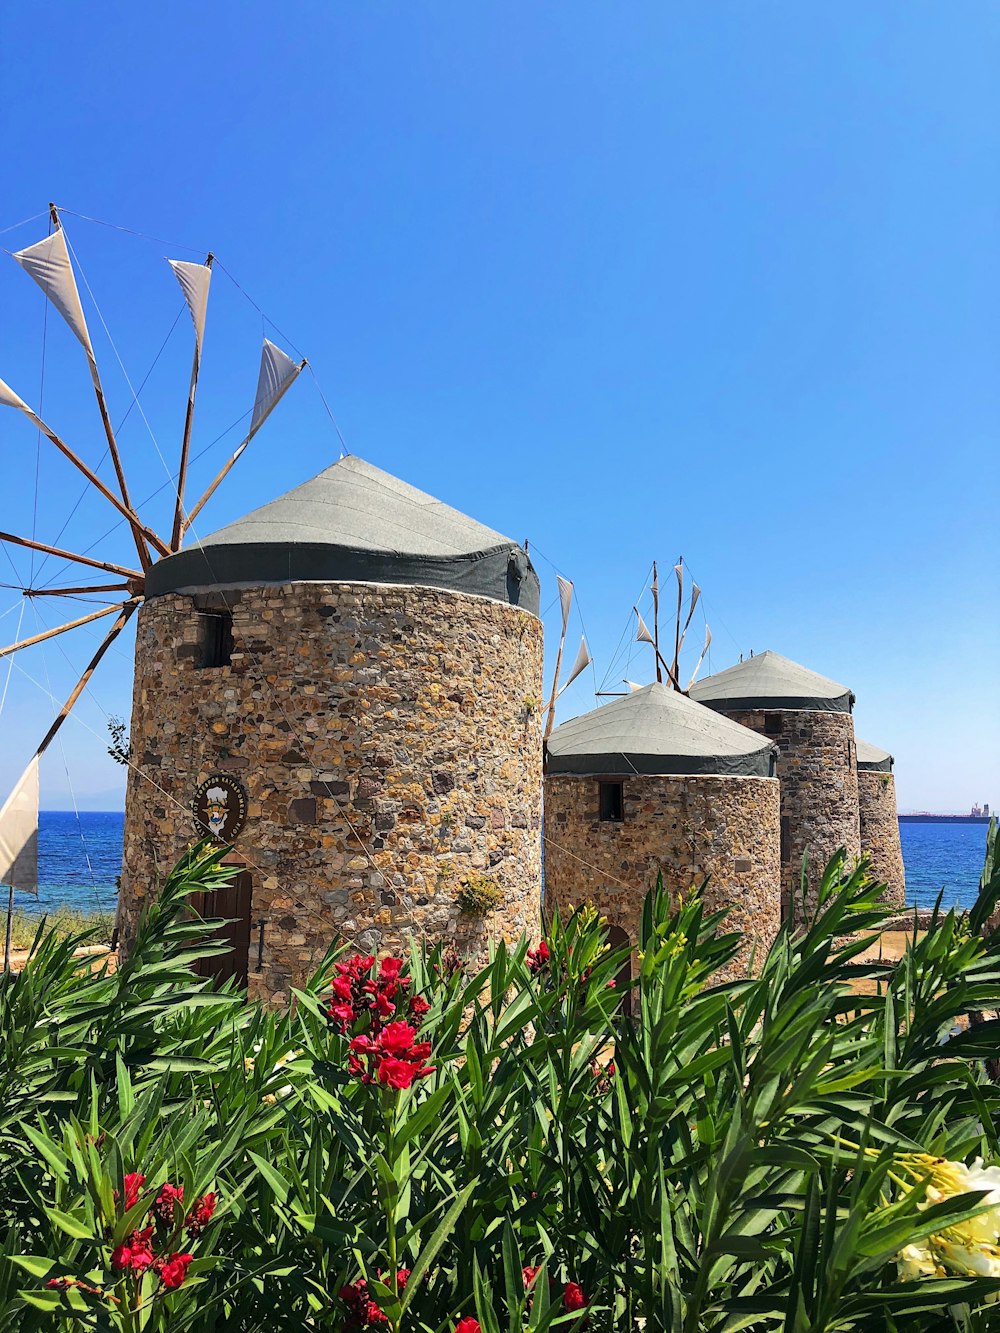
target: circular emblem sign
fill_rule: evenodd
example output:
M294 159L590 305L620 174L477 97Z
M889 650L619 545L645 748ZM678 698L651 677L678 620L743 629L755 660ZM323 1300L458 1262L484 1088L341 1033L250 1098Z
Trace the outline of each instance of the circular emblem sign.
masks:
M214 774L198 787L192 805L195 818L201 832L210 836L220 843L231 844L243 828L246 821L247 809L247 795L242 785L230 775Z

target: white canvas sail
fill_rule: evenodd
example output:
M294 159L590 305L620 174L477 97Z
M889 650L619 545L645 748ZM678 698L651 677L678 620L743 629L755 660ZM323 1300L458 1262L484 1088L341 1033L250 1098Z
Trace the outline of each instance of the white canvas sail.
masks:
M590 665L592 659L584 637L582 637L579 650L570 674L562 688L560 694Z
M13 257L37 284L56 308L84 347L90 360L95 358L69 254L65 235L59 227L47 238L14 254Z
M558 575L556 576L562 612L562 632L564 636L567 629L571 606L574 584L570 581Z
M167 259L181 287L191 315L195 330L197 354L201 356L212 270L209 265Z
M2 380L0 380L0 405L14 408L23 411L27 409L27 404Z
M706 624L706 634L703 648L687 686L685 692L689 691L695 682L699 671L710 646L712 639L710 628Z
M638 626L637 627L636 642L643 642L653 644L654 640L640 613L636 609L635 613L637 617Z
M627 679L624 682L631 693L637 692L644 688L644 686Z
M0 883L28 893L38 894L38 862L37 853L39 796L38 757L35 754L0 811Z
M265 338L262 350L258 382L249 435L255 434L301 370L301 366L270 341Z

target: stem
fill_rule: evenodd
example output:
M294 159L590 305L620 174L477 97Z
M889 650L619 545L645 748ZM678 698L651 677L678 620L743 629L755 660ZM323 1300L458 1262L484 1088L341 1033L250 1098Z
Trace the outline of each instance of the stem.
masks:
M398 1200L398 1181L396 1181L396 1191L392 1196L386 1212L388 1259L390 1271L388 1284L398 1299L398 1244L396 1212ZM386 1158L395 1178L396 1152L395 1129L398 1107L398 1095L389 1089L382 1093L384 1117L386 1128ZM392 1322L393 1333L398 1333L400 1323L398 1319Z

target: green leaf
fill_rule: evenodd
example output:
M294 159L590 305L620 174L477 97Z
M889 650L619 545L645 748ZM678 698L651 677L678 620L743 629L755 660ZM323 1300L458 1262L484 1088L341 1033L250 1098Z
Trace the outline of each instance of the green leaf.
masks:
M75 1213L69 1213L50 1207L46 1209L47 1218L62 1230L75 1239L90 1240L94 1238L92 1225L79 1215Z
M34 1277L45 1278L54 1266L56 1261L46 1256L16 1255L10 1255L10 1260Z
M429 1241L423 1246L413 1267L402 1298L401 1306L405 1312L416 1294L419 1284L433 1262L444 1243L452 1233L459 1217L479 1181L476 1177L465 1187L452 1203Z
M254 1152L250 1150L248 1154L253 1161L269 1186L281 1203L285 1203L291 1192L291 1185L279 1171L269 1162Z

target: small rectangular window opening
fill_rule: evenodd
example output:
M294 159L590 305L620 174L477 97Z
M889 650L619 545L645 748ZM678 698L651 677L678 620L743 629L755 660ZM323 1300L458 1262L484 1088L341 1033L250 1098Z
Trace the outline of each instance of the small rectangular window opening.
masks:
M201 613L201 646L202 652L200 665L202 669L216 668L230 665L233 648L233 620L231 612Z
M764 734L771 736L781 735L784 729L782 716L780 712L766 712L764 716Z
M599 782L599 817L601 822L623 822L623 782Z

